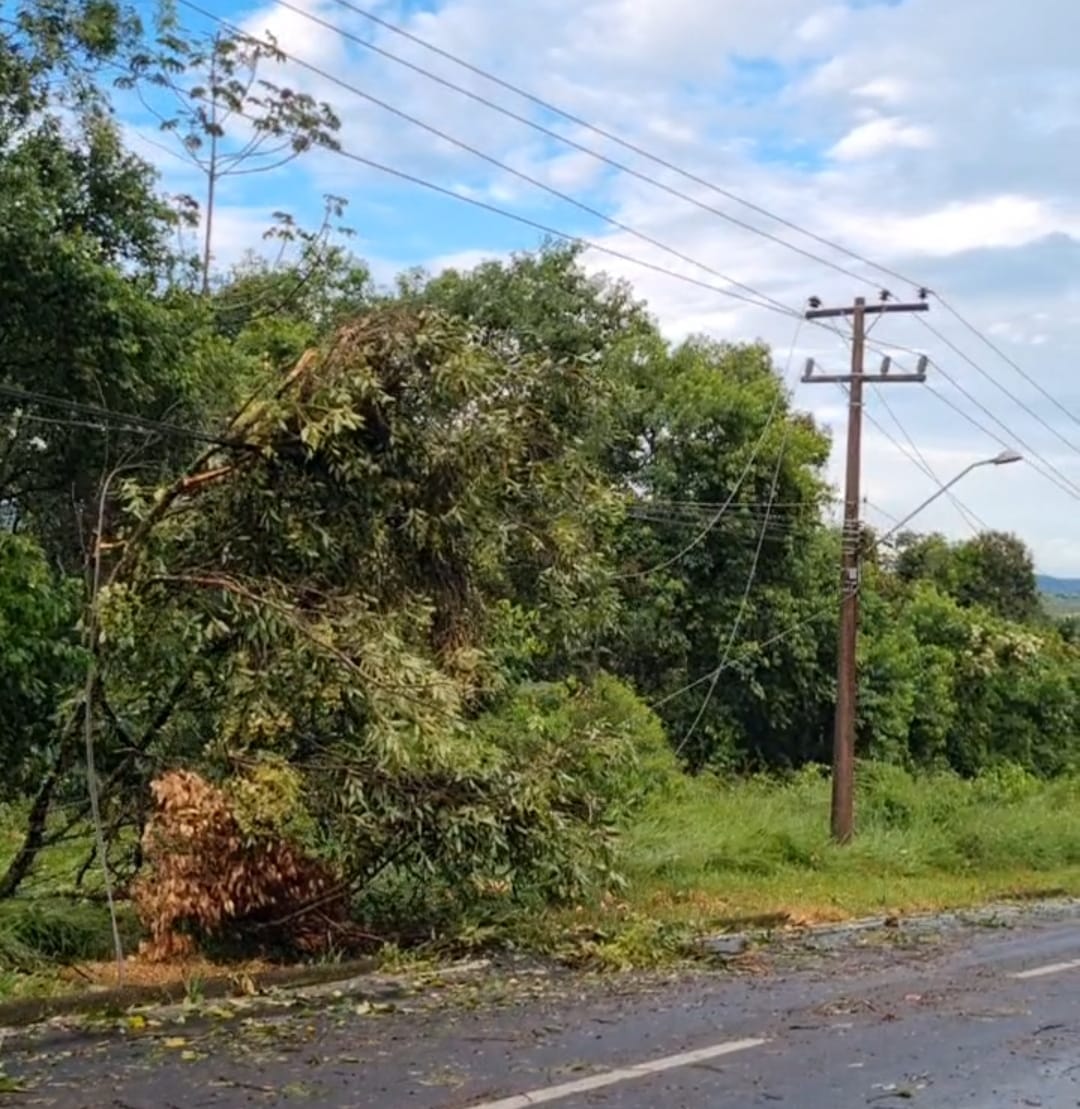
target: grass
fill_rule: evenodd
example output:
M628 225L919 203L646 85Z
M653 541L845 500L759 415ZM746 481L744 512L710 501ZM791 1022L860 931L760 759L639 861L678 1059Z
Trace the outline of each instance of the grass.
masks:
M74 968L111 959L113 951L108 909L100 902L61 897L16 898L0 904L0 1001L68 992L78 983L80 976ZM129 945L133 943L137 929L132 914L125 906L120 917L123 936Z
M829 842L829 782L820 771L807 771L783 782L767 779L725 783L707 779L688 780L657 802L631 827L623 845L622 866L629 882L622 904L630 911L663 920L679 920L703 928L723 928L756 921L831 921L884 912L908 912L969 906L1001 898L1080 892L1080 779L1063 779L1043 784L1017 770L1001 770L970 782L945 774L915 777L893 766L862 766L857 793L857 838L842 848Z

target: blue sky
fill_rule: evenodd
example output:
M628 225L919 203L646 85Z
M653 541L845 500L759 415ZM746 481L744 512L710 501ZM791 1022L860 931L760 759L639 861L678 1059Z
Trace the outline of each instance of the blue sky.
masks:
M945 312L934 310L934 324L962 356L911 321L889 321L874 339L928 350L1002 425L995 423L939 377L934 386L1001 438L1024 440L1042 468L1054 466L1080 489L1080 385L1074 367L1080 336L1080 78L1071 47L1080 35L1080 6L1073 0L1047 0L1022 8L1003 0L429 0L422 5L363 0L381 15L752 202L942 291L1038 384L1034 386ZM856 272L850 277L629 178L402 68L281 5L205 0L205 6L257 33L273 29L284 49L569 194L671 248L796 308L812 293L838 304L886 279L744 206L650 164L377 27L334 0L294 0L307 11L668 182L716 208ZM255 248L273 209L315 223L325 192L346 196L356 248L382 280L413 265L466 264L537 244L537 231L321 153L274 173L234 179L223 188L215 251L222 266ZM344 148L632 256L713 282L713 277L415 128L327 80L288 66L276 79L331 102L342 117ZM1047 571L1080 573L1076 499L1027 466L965 479L960 495L989 525L1021 532ZM631 280L673 338L698 330L726 338L766 338L784 363L792 337L791 321L616 259L595 255L589 262ZM941 480L1001 446L924 390L897 388L888 395L891 407ZM871 422L866 439L866 490L874 504L899 516L935 487L932 480ZM810 353L825 366L842 366L848 354L836 338L809 327L800 336L797 362ZM799 389L796 399L842 436L842 396L820 387ZM197 192L198 182L180 162L145 144L170 190ZM942 501L922 521L958 536L964 521ZM167 141L125 102L134 141ZM871 396L867 413L906 445L888 410ZM1063 414L1038 388L1042 387L1070 412ZM180 5L184 24L200 22Z

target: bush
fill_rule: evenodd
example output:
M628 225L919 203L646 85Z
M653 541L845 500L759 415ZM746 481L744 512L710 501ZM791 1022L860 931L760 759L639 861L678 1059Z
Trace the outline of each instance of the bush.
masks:
M907 829L913 824L918 806L917 788L911 776L898 767L883 763L863 763L856 769L857 805L861 826L875 826L886 829Z
M1040 780L1023 767L1015 763L1006 761L989 767L980 772L975 779L975 794L978 800L985 803L1012 804L1027 800L1039 792L1041 785Z

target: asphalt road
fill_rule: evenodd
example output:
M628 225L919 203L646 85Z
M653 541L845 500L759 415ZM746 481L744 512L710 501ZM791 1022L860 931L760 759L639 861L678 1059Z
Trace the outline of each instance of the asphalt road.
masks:
M657 976L586 977L564 973L491 972L473 983L413 998L390 1012L347 1001L316 1011L293 1011L130 1031L69 1034L3 1048L6 1072L26 1082L24 1091L0 1098L0 1104L111 1109L189 1109L262 1106L370 1107L374 1109L517 1109L546 1104L565 1109L791 1106L797 1109L847 1109L851 1107L1080 1107L1080 914L1060 909L1033 913L999 928L952 923L912 932L889 930L768 949L718 972Z

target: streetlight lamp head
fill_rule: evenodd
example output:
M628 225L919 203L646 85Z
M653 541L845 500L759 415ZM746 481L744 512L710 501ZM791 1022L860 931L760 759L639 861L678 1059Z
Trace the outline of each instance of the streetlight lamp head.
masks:
M1009 449L1005 449L993 459L993 465L1002 465L1014 463L1022 460L1023 456L1015 450Z

